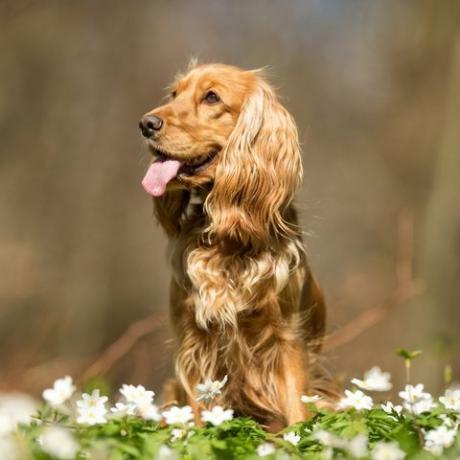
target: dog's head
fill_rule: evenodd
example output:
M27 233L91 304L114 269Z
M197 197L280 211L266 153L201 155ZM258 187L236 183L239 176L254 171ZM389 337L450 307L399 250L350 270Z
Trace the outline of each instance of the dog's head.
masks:
M143 181L145 190L155 197L159 197L169 190L200 188L211 189L205 201L205 208L210 217L209 232L218 235L223 234L241 239L258 238L267 233L273 225L283 229L282 209L290 202L302 176L302 167L296 127L290 115L278 101L272 89L262 77L259 71L245 71L235 67L221 64L208 64L193 67L185 76L181 76L172 84L170 100L165 104L143 115L139 127L154 158Z

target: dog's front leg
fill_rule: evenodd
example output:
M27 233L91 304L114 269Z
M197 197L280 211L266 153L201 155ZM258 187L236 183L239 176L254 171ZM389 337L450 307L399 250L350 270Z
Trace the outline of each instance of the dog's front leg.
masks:
M305 374L307 370L306 365L306 358L301 346L290 345L286 345L286 349L280 354L281 358L281 366L279 378L279 384L282 410L288 426L305 420L308 413L304 403L301 401L301 397L306 388L307 384Z

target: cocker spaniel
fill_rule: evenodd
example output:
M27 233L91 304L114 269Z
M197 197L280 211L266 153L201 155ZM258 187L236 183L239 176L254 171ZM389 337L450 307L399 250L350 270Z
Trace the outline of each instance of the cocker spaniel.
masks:
M146 191L153 196L156 217L170 239L173 276L170 289L171 317L179 341L175 364L177 379L167 385L167 398L191 405L197 415L202 403L197 402L196 385L207 379L216 380L228 375L228 381L216 403L233 409L237 415L252 416L273 431L306 418L306 409L299 396L311 389L313 370L312 357L324 332L325 308L322 293L308 266L293 201L294 195L301 182L303 171L297 129L292 117L281 104L260 71L247 71L224 64L193 65L185 75L178 76L172 86L169 102L143 115L139 126L153 158L142 183Z

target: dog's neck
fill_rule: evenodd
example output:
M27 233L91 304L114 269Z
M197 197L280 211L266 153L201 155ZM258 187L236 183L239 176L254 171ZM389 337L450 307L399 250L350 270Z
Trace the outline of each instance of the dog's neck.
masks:
M196 205L203 204L206 197L209 192L202 189L195 189L195 188L191 190L189 204Z

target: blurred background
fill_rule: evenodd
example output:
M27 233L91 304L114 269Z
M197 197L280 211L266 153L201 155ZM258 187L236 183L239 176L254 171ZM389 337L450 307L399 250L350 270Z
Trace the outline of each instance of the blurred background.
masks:
M329 307L328 330L333 338L324 362L332 373L344 379L359 376L375 363L392 372L397 387L404 382L403 363L393 352L396 347L425 350L414 366L414 380L424 381L432 392L442 389L444 367L451 364L455 379L460 380L460 318L459 312L460 247L460 3L455 0L289 0L222 1L128 0L1 0L0 15L0 389L38 393L55 379L68 373L83 382L99 374L111 383L142 383L159 391L162 383L172 372L172 346L167 314L170 270L165 258L166 239L153 219L151 200L139 185L149 161L137 126L140 115L162 102L166 86L194 55L204 62L219 61L247 68L270 66L271 80L298 123L304 154L305 180L297 199L312 266L325 292Z

